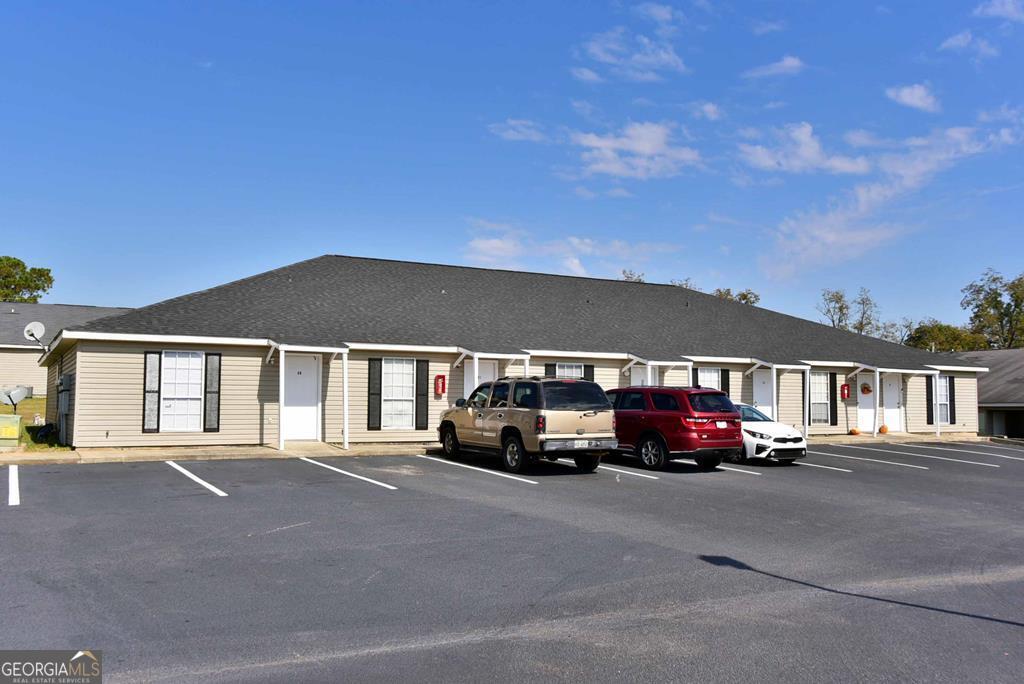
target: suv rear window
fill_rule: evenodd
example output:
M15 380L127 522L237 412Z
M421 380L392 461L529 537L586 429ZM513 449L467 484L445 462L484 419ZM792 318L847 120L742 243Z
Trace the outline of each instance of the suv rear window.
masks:
M656 410L672 411L679 411L679 405L675 396L669 394L659 393L652 393L651 396L652 402Z
M529 383L519 382L514 385L513 400L513 406L519 408L536 409L539 405L539 388L537 383Z
M737 412L735 407L730 400L727 395L715 393L695 393L688 396L689 401L693 410L697 412L704 412L719 413L724 412L733 413Z
M577 410L586 411L611 409L611 404L601 387L595 383L584 381L554 381L543 383L544 408L551 410Z

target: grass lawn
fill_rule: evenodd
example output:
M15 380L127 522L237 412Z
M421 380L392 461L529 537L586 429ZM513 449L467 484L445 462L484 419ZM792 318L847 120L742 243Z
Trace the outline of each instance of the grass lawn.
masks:
M43 427L33 425L34 418L37 413L45 419L46 397L32 397L20 402L17 407L17 412L22 418L21 446L27 451L58 450L69 450L69 447L58 445L56 429L52 431L45 439L36 439L36 433ZM0 403L0 415L12 415L13 407L9 405Z

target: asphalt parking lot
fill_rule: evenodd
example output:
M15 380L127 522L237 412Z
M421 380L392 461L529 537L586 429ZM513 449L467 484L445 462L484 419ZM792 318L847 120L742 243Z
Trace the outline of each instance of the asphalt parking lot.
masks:
M916 681L1021 681L1024 653L1024 448L975 444L813 446L805 463L789 466L744 464L704 473L685 461L653 474L628 457L610 457L595 474L579 475L569 463L542 463L515 477L497 470L497 459L465 456L455 463L433 456L165 462L7 468L8 504L0 512L0 641L3 648L101 648L109 681L437 680Z

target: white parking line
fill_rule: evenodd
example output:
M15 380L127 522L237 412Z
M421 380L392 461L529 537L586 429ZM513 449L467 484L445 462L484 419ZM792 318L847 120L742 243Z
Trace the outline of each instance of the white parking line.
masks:
M978 442L964 443L952 442L950 444L966 446L984 446L992 448L1012 451L1024 453L1024 448L1018 447L1009 447L993 444L990 442Z
M1000 468L999 465L950 458L930 455L920 454L909 452L899 451L888 449L881 449L869 447L849 445L841 445L837 444L832 446L844 448L852 448L875 451L885 453L889 453L934 459L988 467Z
M848 473L854 472L851 470L845 469L829 466L811 463L804 461L802 461L795 465L815 467L832 470Z
M424 455L418 455L418 457L454 466L461 467L501 477L530 484L538 484L538 482L505 473L448 460L442 459L435 457Z
M8 500L8 506L16 506L20 505L19 474L17 465L8 465L9 475Z
M301 457L298 459L338 473L376 485L389 490L397 490L397 487L366 477L311 459L306 457Z
M630 475L642 478L657 480L661 478L656 476L625 470L603 465L599 465L598 468L603 470ZM559 458L558 462L569 464L575 462L571 459Z
M871 462L886 464L895 466L899 466L917 469L929 470L928 467L916 465L862 457L857 457L845 455L835 454L828 452L820 452L808 450L809 454L823 455L832 457Z
M763 474L760 472L752 471L731 467L719 465L717 468L723 470L748 474L761 476Z
M197 476L174 462L169 460L164 462L189 478L211 491L218 496L224 497L228 496L228 494Z
M918 448L922 448L951 451L961 453L968 453L988 456L993 457L998 457L1006 459L1024 461L1024 457L1011 456L989 452L977 451L966 449L955 449L951 448L926 445L917 445Z

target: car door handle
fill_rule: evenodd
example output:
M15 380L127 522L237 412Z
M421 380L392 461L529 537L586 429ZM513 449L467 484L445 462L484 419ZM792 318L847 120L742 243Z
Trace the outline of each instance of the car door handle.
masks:
M498 413L496 417L499 419L500 419L504 418L504 414L502 413Z
M477 413L476 416L478 418L482 418L483 416L483 414L481 413Z

